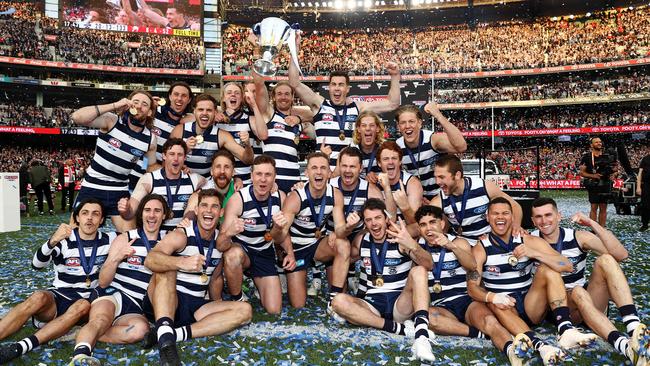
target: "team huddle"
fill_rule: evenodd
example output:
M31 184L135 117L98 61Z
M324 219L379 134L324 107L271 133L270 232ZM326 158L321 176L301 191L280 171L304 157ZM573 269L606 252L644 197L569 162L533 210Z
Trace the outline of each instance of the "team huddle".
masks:
M289 66L289 82L279 82L269 91L259 74L250 84L228 83L223 86L220 104L208 94L194 96L190 87L181 81L172 85L165 100L140 90L114 103L84 107L71 115L75 123L100 129L95 154L81 186L70 223L63 223L37 251L31 264L39 270L54 264L55 278L51 288L37 291L0 319L0 340L17 332L31 318L37 332L20 341L0 347L0 363L6 363L68 332L74 325L83 324L77 335L71 365L101 365L92 355L97 341L124 344L142 341L144 348L158 347L162 365L181 365L176 343L192 338L221 335L250 322L254 312L241 288L245 275L253 279L264 312L279 315L284 301L280 275L285 276L289 305L303 308L308 295L308 270L324 266L330 286L325 313L337 322L369 327L412 338L412 355L423 362L435 361L431 340L434 334L486 338L514 365L522 365L537 354L545 365L563 362L568 348L585 347L600 336L635 365L649 365L650 332L640 320L620 264L628 252L611 232L579 212L572 219L588 231L560 227L560 214L553 199L539 198L533 204L532 219L537 229L530 234L521 227L523 213L520 205L492 182L465 176L457 154L468 148L460 131L443 116L434 101L423 107L438 123L442 134L422 129L423 112L413 105L400 106L400 76L397 64L386 64L392 81L386 100L355 103L348 98L349 80L346 73L331 73L327 100L300 82L296 65ZM320 149L307 155L303 180L298 157L298 146L302 133L315 137ZM384 126L378 114L393 111L401 137L394 141L384 141ZM557 327L558 343L546 343L530 327L548 320ZM620 333L604 312L613 300L627 329ZM589 279L584 272L589 250L597 256ZM117 231L99 231L108 217ZM586 333L575 326L583 322L594 333ZM303 106L293 106L294 98L301 99Z

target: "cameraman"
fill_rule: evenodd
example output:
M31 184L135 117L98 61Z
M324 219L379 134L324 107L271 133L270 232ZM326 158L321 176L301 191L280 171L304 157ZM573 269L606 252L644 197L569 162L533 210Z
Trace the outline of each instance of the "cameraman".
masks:
M641 197L641 213L642 225L639 231L643 232L647 230L650 219L650 154L647 154L641 161L639 165L639 170L637 177L636 194Z
M613 167L616 161L616 158L603 153L603 145L602 140L598 137L591 138L590 152L583 155L580 165L580 176L584 178L584 185L588 192L589 197L589 201L591 205L590 214L591 219L598 222L601 226L605 227L607 216L607 204L611 196L613 183L612 178L614 171Z

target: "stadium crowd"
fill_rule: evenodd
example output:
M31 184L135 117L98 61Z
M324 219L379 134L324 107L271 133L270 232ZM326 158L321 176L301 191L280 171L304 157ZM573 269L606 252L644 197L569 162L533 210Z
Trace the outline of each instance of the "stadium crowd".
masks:
M650 9L644 7L632 10L622 9L594 14L589 17L556 20L549 18L541 18L532 23L512 22L481 24L474 30L462 25L442 27L406 28L355 29L314 31L303 35L301 46L301 68L306 75L325 75L331 69L348 69L357 75L384 74L383 64L387 59L399 63L403 73L430 73L433 65L436 72L462 72L543 67L637 58L648 55L650 20ZM254 60L253 45L246 41L249 28L232 26L224 32L223 50L224 74L247 74ZM278 57L281 70L287 70L288 54Z
M53 147L49 148L35 147L21 147L3 146L3 154L8 157L13 157L10 159L4 159L0 161L0 171L5 172L18 172L24 162L29 162L35 160L39 160L48 168L51 173L51 181L56 184L58 180L57 173L60 162L71 158L77 172L83 173L89 164L94 150L91 148L65 147ZM83 174L78 174L79 178Z
M101 31L68 27L59 27L56 21L42 16L39 12L28 3L0 2L1 8L15 7L18 11L10 16L0 16L0 55L43 60L101 64L118 66L187 69L196 69L200 67L203 54L200 37L175 37L152 34L148 35Z
M541 84L502 87L498 86L485 88L464 89L435 89L435 98L438 103L473 103L507 101L518 101L552 99L568 99L582 97L601 97L643 92L650 90L650 77L643 75L634 74L629 77L623 77L610 79L588 80L575 80Z
M71 109L62 107L46 108L35 106L33 104L17 103L13 102L0 104L0 126L41 127L68 127L72 125L70 117Z

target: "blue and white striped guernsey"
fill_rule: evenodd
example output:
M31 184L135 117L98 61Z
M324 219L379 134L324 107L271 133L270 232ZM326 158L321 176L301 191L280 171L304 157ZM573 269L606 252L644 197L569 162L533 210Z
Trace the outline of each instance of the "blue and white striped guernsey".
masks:
M273 193L266 200L255 202L253 199L253 185L242 187L238 192L242 200L242 212L240 218L244 219L244 231L232 238L233 242L240 244L244 250L262 251L267 249L272 246L273 241L266 241L263 236L272 226L272 215L281 211L281 200L279 192ZM257 208L258 204L264 216L261 216ZM267 216L269 211L269 202L271 205L271 215ZM267 217L269 222L271 226L267 226Z
M443 154L435 150L431 145L431 139L435 132L427 130L420 130L419 143L417 148L411 149L407 147L403 136L395 140L398 145L404 151L402 163L403 169L419 178L422 184L425 197L430 200L439 193L439 187L436 183L434 172L434 164Z
M76 230L73 231L70 237L59 242L54 248L50 248L46 242L38 249L33 258L32 266L37 269L45 268L52 261L54 265L55 274L53 283L52 284L54 289L73 289L85 298L88 298L93 288L97 287L100 269L107 257L111 243L116 237L118 233L112 232L106 233L98 232L96 237L97 245L96 256L94 264L88 274L85 273L80 255ZM84 241L83 246L83 251L85 258L89 261L92 255L93 249L93 241ZM90 288L85 284L88 277L91 281Z
M431 306L435 306L455 299L459 297L467 295L466 275L466 271L462 266L453 251L444 249L439 246L429 246L424 238L420 238L419 242L420 246L430 253L432 257L434 266L432 271L429 271L428 278L429 291L431 296ZM442 291L438 293L433 292L433 287L436 282L440 283L442 287ZM448 241L453 241L456 237L450 234L447 234ZM434 273L439 274L438 281L434 278ZM440 264L440 259L443 252L442 262Z
M496 245L487 238L480 241L484 248L486 253L486 261L483 267L483 271L482 276L485 288L490 291L500 293L527 292L532 282L532 277L533 261L526 257L520 257L516 266L511 266L508 262L508 258L512 255L512 251L508 250ZM514 237L513 242L515 247L523 242L522 237Z
M160 231L157 240L149 240L146 242L141 238L146 234L140 229L134 229L127 232L127 240L137 239L130 245L136 252L132 255L125 258L119 263L113 280L110 286L119 290L133 299L141 306L143 298L146 293L152 273L144 264L147 254L165 235L166 231Z
M378 148L377 146L374 147L372 152L368 153L364 152L361 146L352 143L350 146L359 148L361 152L362 156L362 168L360 176L361 178L365 179L367 175L371 172L377 174L381 173L381 169L378 165L376 155Z
M164 144L169 138L174 127L176 127L180 122L180 116L178 120L172 119L169 115L171 110L170 106L166 105L164 106L158 106L155 116L152 131L157 137L157 144L156 159L158 163L162 163L162 149Z
M148 151L152 137L150 130L145 127L142 132L135 132L128 125L125 117L121 117L107 133L99 132L94 156L82 182L82 186L100 190L117 191L128 191L129 175L131 171L137 163Z
M336 106L329 100L325 99L322 104L318 112L314 117L313 121L315 130L317 147L325 140L325 144L330 146L332 150L330 157L330 168L333 170L336 166L339 152L344 148L352 144L352 138L356 119L360 112L355 101L345 106ZM345 136L344 140L340 140L339 136L342 129Z
M471 245L475 245L480 235L491 232L490 226L486 218L488 206L490 198L485 187L485 181L478 177L464 177L465 187L466 192L458 196L447 197L441 189L440 194L443 210L452 228L457 235L467 239ZM462 209L463 195L467 195L466 205L464 212ZM458 231L460 224L457 215L462 216L462 233ZM452 207L452 199L455 203L455 211Z
M165 198L173 213L173 218L165 220L162 225L162 229L167 230L174 230L183 218L184 212L190 197L197 189L197 186L200 179L199 175L195 173L188 174L181 171L181 175L179 179L168 179L163 176L164 169L161 168L150 173L152 178L152 188L151 192L160 195Z
M293 185L300 180L300 169L298 161L298 146L294 140L300 136L302 129L301 125L290 126L284 122L286 115L276 109L271 119L267 124L268 132L268 138L263 142L262 146L264 154L271 156L275 159L276 167L276 182L280 190L286 193L289 193Z
M344 203L344 217L346 218L350 213L355 211L360 214L361 209L368 198L368 187L369 183L364 179L359 178L358 189L354 202L351 202L354 190L348 191L344 190L340 181L340 177L330 178L330 185L339 189L343 195ZM363 221L360 220L357 226L353 230L348 238L350 239L363 230ZM328 234L335 231L333 217L330 217L327 222L326 227Z
M404 171L400 171L400 180L396 183L391 185L391 192L395 192L400 190L400 181L406 190L411 179L418 179L413 175ZM398 206L397 209L397 217L403 219L405 218ZM379 189L384 197L385 197L383 188L379 182L376 183L376 185Z
M208 178L210 177L212 155L220 148L219 136L219 128L211 124L202 134L204 140L202 144L197 145L187 153L185 164L193 172ZM185 123L183 126L183 133L182 138L186 140L191 137L197 136L196 129L196 121L191 123Z
M292 224L290 228L290 233L292 240L294 252L300 251L310 246L318 243L315 233L317 228L315 221L316 219L312 213L306 194L309 184L308 182L303 188L295 191L299 195L300 201L300 208L298 212L295 216ZM334 206L334 188L328 183L324 194L325 198L325 207L323 210L323 221L321 224L320 232L324 235L325 231L324 227L329 216L332 214ZM321 197L317 198L313 197L315 214L318 215L321 209Z
M370 244L372 240L370 233L366 233L361 241L360 246L361 268L360 273L359 288L357 296L362 298L366 295L390 293L393 292L401 292L405 287L409 272L413 264L411 258L407 255L400 252L398 244L388 243L388 248L386 254L382 276L384 283L382 287L375 287L372 282L372 267L371 250L374 246ZM374 248L377 255L380 253L383 243L375 243Z
M148 164L146 156L139 160L135 166L134 166L129 175L129 192L132 193L135 189L139 180L146 172L146 166L143 166L143 164Z
M238 144L240 143L239 132L245 131L248 132L250 137L249 142L254 149L257 144L252 143L256 140L256 137L252 130L250 123L250 116L245 110L239 110L228 116L231 122L227 123L214 123L218 128L229 132ZM244 185L251 184L251 167L235 157L235 172L234 176L242 179Z
M569 259L572 263L574 268L573 272L562 272L562 277L566 288L571 289L577 286L583 287L586 283L585 272L586 264L586 260L588 252L583 250L580 246L575 236L575 231L572 229L559 227L560 235L557 243L549 243L551 247ZM539 230L535 230L530 235L539 237L541 236Z
M205 268L206 275L210 278L212 274L221 261L222 253L216 249L216 241L213 245L213 249L211 254L208 258L210 240L203 239L203 248L202 253L199 247L197 235L194 230L195 222L191 221L190 225L185 230L187 237L187 243L185 247L182 251L174 253L174 256L190 256L198 254L202 254L205 256L208 264ZM208 292L209 282L204 282L201 280L202 272L188 272L181 270L177 270L177 277L176 290L191 296L199 298L204 298ZM215 241L219 230L215 230L214 234L211 240Z

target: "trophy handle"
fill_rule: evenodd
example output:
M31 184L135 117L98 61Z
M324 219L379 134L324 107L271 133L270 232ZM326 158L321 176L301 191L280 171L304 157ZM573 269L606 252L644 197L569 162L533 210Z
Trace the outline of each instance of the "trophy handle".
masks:
M302 76L303 74L299 65L296 44L296 32L299 30L294 29L290 29L289 34L288 40L287 41L287 45L290 51L292 61L294 64L298 69L300 75Z

